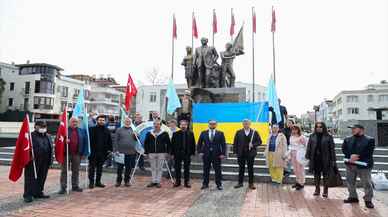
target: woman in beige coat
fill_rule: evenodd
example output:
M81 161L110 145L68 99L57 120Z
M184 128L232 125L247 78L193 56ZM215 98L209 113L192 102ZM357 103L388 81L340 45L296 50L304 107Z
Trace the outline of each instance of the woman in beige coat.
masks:
M283 180L283 176L284 168L287 167L287 158L286 154L287 150L287 141L286 137L283 133L279 131L279 126L274 124L271 128L271 133L268 140L265 152L266 160L268 166L272 181L275 184L281 184Z

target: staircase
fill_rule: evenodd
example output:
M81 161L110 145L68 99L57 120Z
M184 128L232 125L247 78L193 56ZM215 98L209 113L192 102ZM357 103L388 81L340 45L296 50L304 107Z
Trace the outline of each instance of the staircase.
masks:
M258 182L269 182L270 178L268 169L266 165L264 154L264 147L259 147L258 154L255 159L254 170L255 180ZM230 151L227 159L223 160L222 165L223 179L228 180L237 180L238 176L238 167L237 158L235 154ZM372 172L375 173L381 170L388 178L388 148L383 148L379 147L375 149L374 156L375 164ZM0 165L10 165L11 163L14 150L14 147L0 147ZM191 176L195 178L202 178L202 160L198 156L194 156L192 160L191 167ZM342 153L340 144L336 144L337 165L344 180L345 178L345 166L343 160L344 156ZM313 184L313 176L308 174L306 170L306 184ZM295 182L295 178L292 174L285 182L291 183ZM136 174L147 175L151 173L148 171L144 173L137 169ZM58 162L54 161L53 168L59 168ZM82 162L80 167L85 168L86 164L85 162ZM107 172L114 172L114 169L106 169ZM214 171L211 171L211 176L214 176ZM146 168L149 166L146 160ZM247 177L247 171L246 174Z

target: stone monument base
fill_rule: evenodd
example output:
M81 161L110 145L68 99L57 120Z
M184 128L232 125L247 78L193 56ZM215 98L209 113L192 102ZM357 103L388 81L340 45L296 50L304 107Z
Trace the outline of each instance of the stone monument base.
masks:
M191 95L194 102L195 103L226 103L230 102L231 103L246 102L246 89L244 88L238 88L234 87L236 88L195 88L191 89Z

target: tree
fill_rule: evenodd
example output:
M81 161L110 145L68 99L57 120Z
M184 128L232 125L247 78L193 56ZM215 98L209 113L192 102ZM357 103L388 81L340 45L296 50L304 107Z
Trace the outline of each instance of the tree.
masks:
M4 94L6 82L1 78L0 79L0 103L1 103L3 92Z
M147 72L146 74L146 78L149 83L153 85L152 86L164 84L166 84L169 78L161 74L159 70L157 68L153 68L152 71Z

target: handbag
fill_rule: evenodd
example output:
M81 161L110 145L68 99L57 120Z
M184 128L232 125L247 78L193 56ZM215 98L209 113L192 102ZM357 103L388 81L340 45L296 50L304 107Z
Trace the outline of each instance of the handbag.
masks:
M338 187L343 186L343 183L341 175L339 172L337 165L333 165L335 166L330 167L329 174L328 173L327 187Z
M373 174L371 175L373 186L376 190L388 190L388 180L385 175L380 169L378 172L379 173Z
M116 152L113 156L114 156L114 161L119 164L125 164L125 159L124 161L125 156L124 154Z

